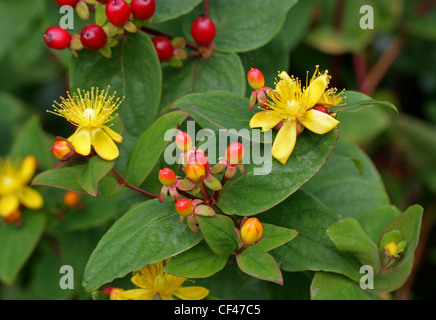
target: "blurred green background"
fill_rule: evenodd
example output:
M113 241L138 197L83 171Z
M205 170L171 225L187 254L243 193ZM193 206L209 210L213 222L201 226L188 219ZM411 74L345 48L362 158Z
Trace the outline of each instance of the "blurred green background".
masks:
M348 0L301 0L290 10L279 36L289 56L280 64L287 66L290 74L303 76L317 64L321 70L328 69L333 78L332 86L363 92L379 100L388 100L399 108L399 115L382 108L374 108L354 113L350 112L339 115L341 137L358 144L369 154L383 178L392 203L403 211L410 205L418 203L424 207L424 215L419 246L416 253L414 270L408 280L393 296L398 299L431 299L436 297L433 288L436 284L436 231L434 222L436 215L436 0L384 0L380 1ZM35 114L40 118L43 130L52 135L68 136L69 129L56 117L50 116L45 112L68 88L68 63L72 57L69 51L54 51L46 47L43 40L44 30L50 26L59 24L59 7L53 0L0 0L0 132L1 138L0 155L7 155L16 137L26 122ZM272 86L276 71L274 45L260 55L248 53L239 54L244 65L254 56L254 63L264 67L267 83ZM42 277L50 272L50 260L58 258L50 256L35 266L26 266L22 281L34 278L27 274L36 273ZM74 259L80 258L86 260L98 240L97 231L80 240L89 244L81 254L73 255L82 246L76 242L71 250ZM366 3L374 8L374 30L360 29L359 22L363 15L358 11ZM36 297L39 289L44 287L44 280L33 280L31 293L27 292L27 297ZM50 239L45 239L33 255L49 250ZM0 284L0 297L15 297L16 289L3 290ZM69 298L68 293L63 296L47 291L42 298ZM84 23L77 20L76 30L80 30ZM267 65L274 71L268 74Z

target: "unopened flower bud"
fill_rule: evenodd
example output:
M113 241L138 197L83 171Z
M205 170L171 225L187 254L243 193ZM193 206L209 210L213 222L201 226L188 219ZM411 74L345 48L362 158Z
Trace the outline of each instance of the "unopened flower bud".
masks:
M210 170L210 164L207 157L204 155L203 151L199 150L196 151L189 156L188 163L195 163L196 161L200 163L204 166L206 174L208 174Z
M57 159L62 160L67 160L68 156L68 155L72 153L72 150L69 143L65 140L59 140L55 142L51 148L51 150L53 154Z
M235 165L242 162L244 155L245 150L242 144L238 142L234 142L227 147L225 157L226 155L226 161L231 165Z
M248 218L250 219L246 220L244 224L242 225L240 233L241 239L245 244L251 245L255 243L261 238L263 231L263 227L259 220L256 218Z
M174 186L176 183L176 179L177 179L175 174L174 171L169 168L164 168L160 170L159 173L158 177L160 182L164 185L170 187Z
M397 254L399 250L398 245L394 242L389 242L385 247L385 248L389 254L389 255L393 256Z
M263 88L265 84L265 80L263 75L261 71L259 69L255 68L251 68L247 75L247 79L249 83L250 86L255 90L259 90Z
M194 211L194 207L193 203L189 200L187 199L181 198L176 201L175 206L177 213L182 216L187 216L191 215Z
M81 194L77 192L73 191L67 191L64 195L63 200L64 204L69 207L72 208L76 207L80 202L81 198Z
M196 161L193 163L189 163L186 168L185 172L188 179L189 179L195 183L199 183L202 182L206 175L206 171L204 166L200 163L200 162Z
M177 134L175 139L176 145L181 151L185 152L189 151L192 147L192 140L190 136L186 132L180 131Z

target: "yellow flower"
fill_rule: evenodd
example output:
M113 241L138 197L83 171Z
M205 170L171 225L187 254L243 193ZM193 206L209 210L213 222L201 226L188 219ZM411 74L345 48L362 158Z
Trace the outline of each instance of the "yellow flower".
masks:
M29 155L20 161L12 161L9 159L0 159L0 216L6 218L15 212L21 204L30 209L36 210L42 207L43 203L43 198L37 191L29 187L28 185L37 167L37 161L33 156Z
M61 116L77 127L76 131L68 139L74 148L76 153L86 156L91 153L91 147L93 147L96 153L102 158L109 161L118 157L119 153L118 146L113 142L122 143L122 136L104 124L111 121L119 115L115 112L122 101L120 98L115 99L115 94L108 98L108 91L96 89L92 88L91 92L83 90L83 94L78 88L78 95L74 93L71 96L68 91L68 99L61 97L61 103L57 103L53 106L56 111L48 111L54 114Z
M250 128L261 127L263 132L274 128L277 124L283 123L277 135L272 148L272 156L285 165L294 148L297 136L302 126L318 134L324 134L332 130L340 122L326 113L312 108L318 105L330 107L338 104L342 101L341 97L336 96L336 89L327 89L331 77L326 72L320 73L317 68L308 86L302 88L299 80L291 77L284 71L279 74L280 81L276 85L275 89L267 93L271 100L266 103L267 107L253 116L250 122Z
M188 279L180 277L177 277L163 272L163 262L158 262L158 263L146 266L135 273L131 280L137 287L137 289L123 291L116 295L115 300L167 300L172 300L174 296L183 300L200 300L204 298L209 294L209 290L205 288L197 286L192 286L184 287L180 286Z

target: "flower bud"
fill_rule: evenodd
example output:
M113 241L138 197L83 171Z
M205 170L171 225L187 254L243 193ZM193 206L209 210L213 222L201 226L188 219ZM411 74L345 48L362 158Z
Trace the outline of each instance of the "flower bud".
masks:
M192 148L192 140L190 136L186 132L180 131L177 134L175 139L176 145L181 151L186 152Z
M194 211L194 207L193 203L189 200L187 199L181 198L176 201L175 206L177 213L182 216L187 216L191 215Z
M398 247L396 243L395 242L391 242L387 244L385 248L386 248L387 252L392 256L397 254L398 252Z
M200 162L196 161L193 163L189 163L186 168L185 173L186 173L186 177L195 183L199 183L202 182L206 175L206 169Z
M69 143L65 140L57 140L50 149L55 157L60 160L67 160L69 154L73 151L71 148Z
M110 289L110 295L109 293L110 299L111 300L115 300L117 295L125 290L121 288L115 288L117 287Z
M259 69L255 68L251 68L247 75L247 79L249 83L250 86L255 90L259 90L263 88L265 84L265 80L263 75L261 71Z
M244 155L244 148L242 144L238 142L234 142L227 147L225 156L226 156L227 163L231 165L235 165L242 162L242 159Z
M164 185L170 187L174 186L176 183L176 176L174 172L174 171L169 168L164 168L160 170L159 173L158 177L160 182Z
M77 192L71 191L67 191L64 195L63 200L65 205L66 205L71 208L72 208L76 207L79 203L81 199L81 194Z
M197 150L197 151L193 153L189 156L188 163L188 164L191 163L199 162L200 163L204 166L206 174L208 174L210 170L210 165L208 159L201 150Z
M255 243L261 238L263 231L263 227L259 220L256 218L248 218L250 219L246 220L244 224L242 225L240 233L241 239L245 244L251 245Z

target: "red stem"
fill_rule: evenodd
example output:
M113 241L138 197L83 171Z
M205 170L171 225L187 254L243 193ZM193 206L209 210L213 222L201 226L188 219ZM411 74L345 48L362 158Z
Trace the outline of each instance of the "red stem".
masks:
M140 193L148 196L152 198L158 198L158 196L151 193L147 191L132 185L128 184L125 180L115 169L111 169L111 171L123 186L124 186Z
M205 17L209 17L209 0L204 0L205 13Z

